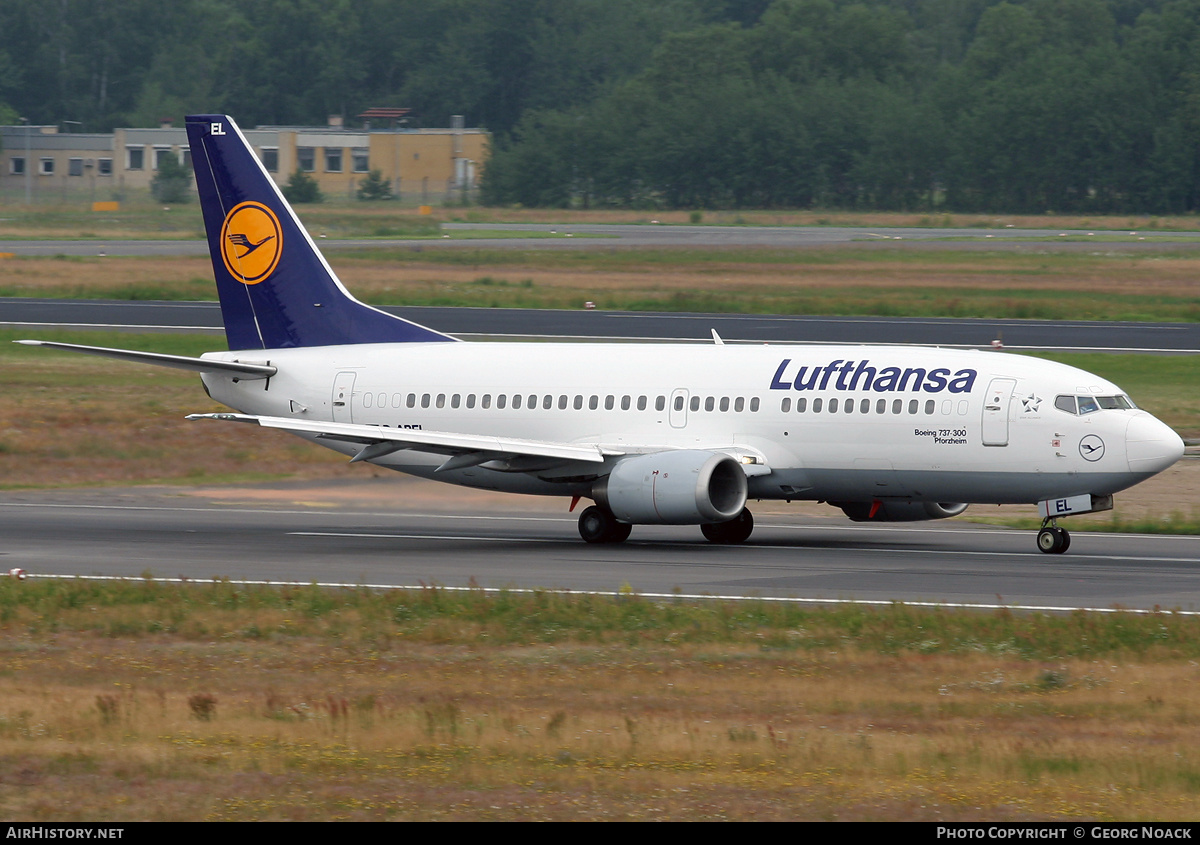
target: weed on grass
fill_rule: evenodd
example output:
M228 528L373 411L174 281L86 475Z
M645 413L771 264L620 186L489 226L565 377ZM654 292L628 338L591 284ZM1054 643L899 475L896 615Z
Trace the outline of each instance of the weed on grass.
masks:
M22 820L746 819L1135 820L1194 818L1200 807L1194 740L1199 621L1177 615L957 613L907 607L816 609L770 603L651 601L630 593L614 598L549 593L333 590L162 583L146 579L120 583L0 581L0 645L5 683L0 686L0 780L41 787L8 790L0 798L7 817Z

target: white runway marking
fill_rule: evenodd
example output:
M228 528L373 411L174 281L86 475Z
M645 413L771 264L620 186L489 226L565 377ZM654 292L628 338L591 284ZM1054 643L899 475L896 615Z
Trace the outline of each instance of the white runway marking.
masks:
M751 597L732 595L627 592L617 591L560 590L513 588L458 587L338 582L315 582L315 586L327 588L422 591L434 589L449 592L474 592L488 594L534 594L589 595L627 598L633 596L644 599L678 601L744 601L817 605L845 605L887 607L902 606L938 609L994 610L1066 613L1082 611L1095 613L1178 616L1200 616L1200 611L1036 605L989 603L877 600L833 599L794 597ZM304 587L313 586L314 582L188 578L154 578L155 582L189 584L229 584L249 586L273 586ZM147 579L137 576L79 576L26 574L28 579L106 581L138 582Z

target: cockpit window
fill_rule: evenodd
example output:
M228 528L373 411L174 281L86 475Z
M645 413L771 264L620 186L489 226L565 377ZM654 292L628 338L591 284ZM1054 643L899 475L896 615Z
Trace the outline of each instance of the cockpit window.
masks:
M1071 414L1082 415L1102 410L1127 410L1136 408L1133 402L1126 395L1100 396L1081 395L1077 396L1065 395L1058 395L1055 400L1055 408Z

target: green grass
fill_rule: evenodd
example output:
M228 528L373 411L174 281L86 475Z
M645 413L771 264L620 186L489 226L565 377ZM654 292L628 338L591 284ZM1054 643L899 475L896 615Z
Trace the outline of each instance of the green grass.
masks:
M219 582L201 585L160 582L149 578L119 582L72 580L0 580L0 626L34 635L71 631L117 636L178 635L188 639L230 641L351 635L344 622L354 620L353 643L416 643L512 645L582 644L640 646L752 646L755 651L819 652L853 643L857 652L880 654L996 654L1035 660L1070 658L1144 657L1200 658L1200 618L1162 614L1016 614L1004 610L970 614L897 604L884 608L853 606L819 608L783 602L650 600L630 593L615 597L539 591L528 592L438 589L408 590L327 589L315 586L273 587ZM270 626L254 621L259 616L274 620Z

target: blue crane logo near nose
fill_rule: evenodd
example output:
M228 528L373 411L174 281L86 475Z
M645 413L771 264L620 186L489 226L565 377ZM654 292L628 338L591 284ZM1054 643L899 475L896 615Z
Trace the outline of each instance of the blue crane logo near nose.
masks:
M1104 454L1105 448L1103 440L1098 436L1094 434L1090 434L1082 438L1080 442L1079 449L1081 456L1085 459L1092 462L1100 460Z

